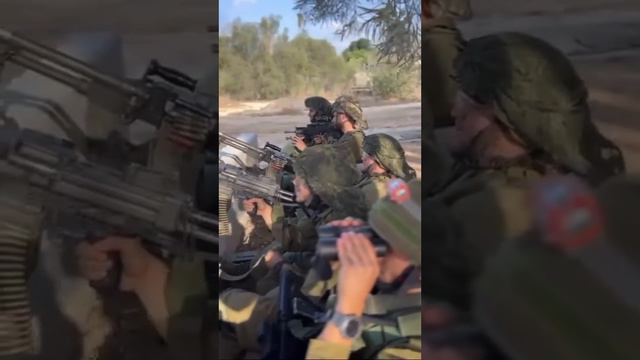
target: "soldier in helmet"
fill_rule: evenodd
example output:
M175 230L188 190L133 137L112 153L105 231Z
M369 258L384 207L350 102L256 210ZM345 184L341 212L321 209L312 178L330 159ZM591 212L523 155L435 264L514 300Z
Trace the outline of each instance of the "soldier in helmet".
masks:
M309 258L288 256L288 252L312 254L318 238L316 227L337 219L352 216L361 218L366 216L367 208L361 192L351 190L358 180L359 174L353 167L343 161L342 154L329 144L310 147L302 153L294 164L295 175L294 182L297 201L302 204L295 218L283 218L281 212L269 206L260 199L252 199L248 202L258 202L258 212L271 226L275 239L280 241L281 247L268 252L265 257L271 272L260 280L259 292L265 295L238 289L230 289L221 293L219 300L221 319L226 325L222 334L220 356L224 358L235 358L244 351L259 352L258 337L265 321L275 319L277 312L277 282L279 270L286 264L292 265L301 273L306 273L310 267ZM310 277L309 283L316 282L315 278Z
M332 119L332 112L331 103L326 98L318 96L314 96L305 99L304 103L307 110L310 123L329 123ZM305 142L303 137L293 136L291 139L291 143L285 147L284 152L296 156L302 151L304 151L308 146ZM326 136L318 135L313 140L312 144L316 145L332 143L337 140Z
M457 164L452 177L424 205L438 215L429 219L427 239L436 239L425 256L424 280L429 287L431 295L465 309L469 306L471 282L482 269L485 256L494 252L502 239L518 235L527 229L532 219L524 190L531 181L557 174L574 174L595 185L625 170L621 151L597 130L590 117L586 88L570 62L561 52L544 41L525 34L505 33L481 37L468 42L456 64L456 77L459 87L454 108Z
M361 156L365 135L363 131L368 128L368 123L364 117L362 109L358 101L352 96L343 95L337 98L333 103L332 108L335 123L344 135L336 142L335 146L341 149L346 155L351 157L351 161L355 164L361 162Z
M408 181L416 177L415 170L409 166L405 158L401 144L392 136L385 134L374 134L366 137L363 144L362 161L364 167L363 176L357 186L364 192L367 202L370 206L378 199L386 196L387 182L393 178L400 178Z
M421 359L421 285L420 280L421 250L421 195L420 182L415 180L407 184L397 178L389 183L389 196L377 201L370 210L368 222L378 235L388 243L390 249L384 257L378 258L369 238L362 234L344 232L338 240L337 247L339 262L336 300L331 319L327 322L319 336L311 340L306 355L306 359L348 359L352 351L357 358L370 359ZM332 223L337 226L363 226L363 222L354 218ZM363 315L377 315L369 318L363 322Z

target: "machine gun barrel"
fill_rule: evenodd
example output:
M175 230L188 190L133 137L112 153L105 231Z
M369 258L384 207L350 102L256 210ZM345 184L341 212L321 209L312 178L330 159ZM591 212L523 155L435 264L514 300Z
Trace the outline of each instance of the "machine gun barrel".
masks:
M0 43L6 43L9 53L8 61L14 61L20 65L47 76L49 75L49 71L53 71L55 80L64 80L65 76L59 76L64 73L55 69L51 69L51 63L55 64L63 69L74 72L80 75L129 95L145 99L149 96L145 91L127 82L105 74L98 71L89 65L57 50L48 47L22 37L13 33L0 28Z
M294 194L290 192L281 189L278 184L265 177L260 177L240 171L236 168L227 166L222 162L219 167L219 177L220 181L229 184L231 188L240 192L248 193L258 197L271 199L275 199L286 202L294 202Z
M254 155L251 157L260 158L265 156L266 152L259 148L253 146L245 142L234 137L228 135L220 131L219 134L220 144L228 145L249 155Z
M186 130L178 132L182 138L200 140L213 128L218 117L216 111L198 101L194 93L197 81L177 70L160 65L155 59L151 61L142 79L133 81L112 76L102 72L88 64L59 51L0 28L0 73L5 62L11 62L68 86L86 96L90 96L92 86L97 85L114 92L120 104L117 111L123 111L122 118L127 121L142 120L158 128L164 120L175 126L186 128ZM162 78L166 83L155 81L154 76ZM178 91L175 87L182 87L189 91Z
M71 211L82 217L140 236L168 250L192 250L194 240L215 245L218 245L217 230L210 229L219 223L211 216L195 210L189 197L173 194L140 184L135 184L125 180L126 176L122 172L102 167L80 160L75 152L58 139L32 130L18 130L4 126L0 130L0 165L4 171L11 171L14 176L25 178L29 185L42 190L56 199L49 203L62 208L66 200L75 205Z

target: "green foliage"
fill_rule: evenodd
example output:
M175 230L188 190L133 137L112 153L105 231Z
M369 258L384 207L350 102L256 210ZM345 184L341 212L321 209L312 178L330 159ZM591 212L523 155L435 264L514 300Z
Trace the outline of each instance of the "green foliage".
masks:
M296 0L294 8L302 15L304 21L316 24L338 22L342 26L336 33L343 37L362 33L374 42L381 60L385 60L404 67L411 67L419 61L421 56L421 2L417 0L354 0L350 1L338 0Z
M348 84L355 70L340 56L336 53L335 49L328 41L310 38L305 32L290 40L287 29L279 33L279 17L269 16L262 19L258 24L246 23L236 20L232 23L231 34L220 36L220 92L233 98L243 100L272 99L285 96L293 96L303 93L317 93L335 90L340 92Z
M412 69L408 71L406 68L401 68L387 64L377 67L372 77L372 86L375 94L383 98L394 98L401 99L408 98L413 94L411 94L418 84L418 80L420 75L417 69Z

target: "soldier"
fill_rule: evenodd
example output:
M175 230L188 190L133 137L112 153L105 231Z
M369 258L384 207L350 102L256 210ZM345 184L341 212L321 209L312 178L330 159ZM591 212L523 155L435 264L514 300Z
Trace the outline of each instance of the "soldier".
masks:
M325 122L330 122L332 118L332 112L331 103L326 98L318 96L314 96L305 99L304 104L308 111L308 115L310 123ZM304 137L293 136L291 139L291 143L286 145L283 151L288 154L296 157L307 148L307 144L304 141ZM333 143L336 139L331 139L321 136L317 136L314 140L313 144L315 145Z
M502 239L518 235L526 230L531 220L525 192L528 182L550 175L573 173L595 185L625 169L621 151L600 134L590 117L586 88L570 62L561 52L542 40L524 34L507 33L486 36L469 41L456 64L459 88L453 112L455 118L456 140L455 151L457 163L454 175L424 206L436 214L428 219L426 238L434 240L425 256L425 280L433 297L449 302L463 309L468 309L471 281L482 268L484 258L495 251Z
M541 359L634 359L640 351L636 335L640 329L640 302L636 296L638 288L637 280L640 275L637 221L634 216L640 209L640 187L637 177L619 177L606 182L597 189L592 189L574 177L563 177L537 182L530 192L536 220L527 233L517 238L506 241L488 262L485 270L475 285L476 292L473 313L481 327L510 358L526 360Z
M342 131L343 135L334 146L341 148L347 154L352 156L352 164L361 163L361 156L365 135L363 131L368 128L368 124L366 120L363 116L362 108L356 99L350 96L344 95L337 98L333 103L332 108L335 124Z
M310 341L306 359L348 359L353 349L357 358L372 359L388 358L405 359L421 359L421 286L420 282L421 248L421 190L419 181L413 181L408 185L398 178L390 182L389 196L375 203L369 214L369 225L388 243L390 250L382 259L378 258L370 240L365 235L347 232L342 234L337 243L339 262L336 302L331 318L317 338ZM363 222L354 218L332 223L337 226L362 226ZM370 314L387 321L377 322L370 317L364 320L362 316Z
M371 206L378 199L386 196L386 185L388 181L393 178L399 178L409 181L416 177L415 171L406 161L402 147L398 141L390 135L384 134L374 134L366 137L363 146L362 161L364 168L363 175L357 186L362 190L369 206Z
M263 295L238 289L229 289L220 294L219 303L221 318L225 323L221 337L220 357L227 359L235 358L244 351L260 352L258 337L261 332L263 322L275 320L277 311L277 280L280 268L288 262L294 263L298 271L305 273L310 266L309 259L303 258L288 259L286 251L305 252L312 256L317 240L316 227L334 220L350 216L365 218L367 210L363 196L359 191L352 190L359 177L357 171L343 160L340 152L330 145L318 145L307 149L294 164L296 200L302 204L295 219L285 219L282 215L282 211L272 208L261 199L250 199L246 206L257 206L250 203L257 203L258 211L272 227L275 238L281 241L282 246L279 251L269 251L265 257L272 271L260 281L260 291ZM280 256L280 251L286 254Z

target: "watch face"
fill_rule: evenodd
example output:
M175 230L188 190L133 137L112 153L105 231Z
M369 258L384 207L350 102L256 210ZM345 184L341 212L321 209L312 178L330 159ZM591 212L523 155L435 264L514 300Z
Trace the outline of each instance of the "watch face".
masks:
M345 329L345 333L348 337L352 338L358 335L358 333L360 326L358 320L354 319L350 319L346 324Z

